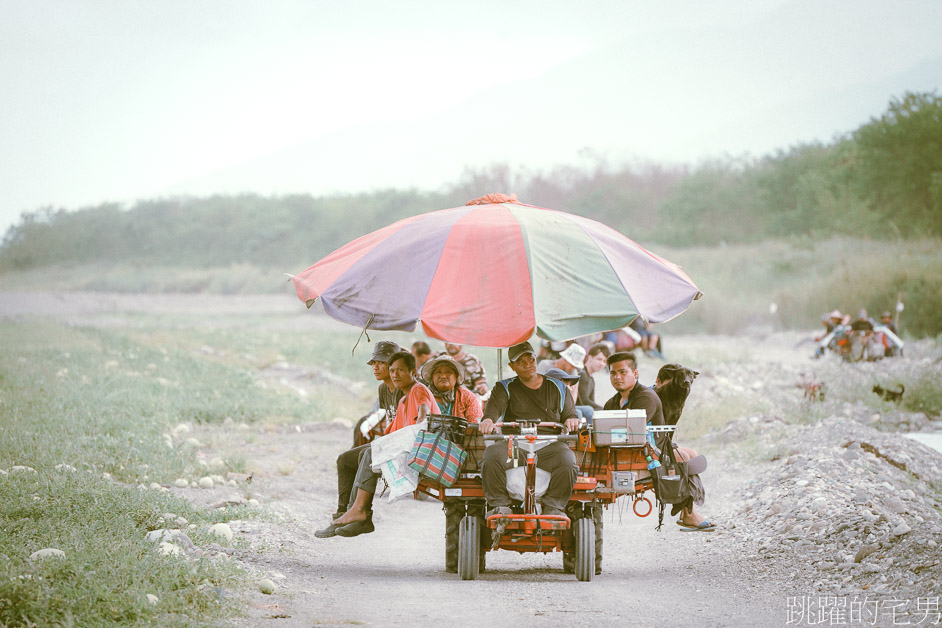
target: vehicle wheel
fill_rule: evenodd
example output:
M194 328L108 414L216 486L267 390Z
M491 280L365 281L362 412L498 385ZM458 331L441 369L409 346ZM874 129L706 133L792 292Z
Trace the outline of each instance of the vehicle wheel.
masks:
M458 562L457 566L459 577L463 580L473 580L478 577L480 568L481 547L480 542L480 519L474 516L466 516L461 519L459 527L458 544Z
M583 517L577 520L575 526L575 546L574 559L575 575L579 581L591 581L595 573L595 522L590 518Z
M563 570L564 574L571 574L575 573L575 535L576 521L584 516L581 505L573 506L571 503L567 509L567 514L570 518L571 524L570 528L564 532L565 539L564 543L564 547L569 547L569 550L563 549Z
M459 529L461 521L465 513L464 505L460 503L454 504L446 504L444 510L446 519L445 532L445 568L447 573L457 573L458 567L458 559Z
M491 546L491 531L487 526L485 521L482 517L478 517L478 523L480 531L480 543L479 566L479 572L485 572L487 551Z

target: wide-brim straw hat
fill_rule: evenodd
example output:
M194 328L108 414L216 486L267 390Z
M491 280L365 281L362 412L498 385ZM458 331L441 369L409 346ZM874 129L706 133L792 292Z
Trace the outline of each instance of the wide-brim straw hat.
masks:
M457 385L459 385L466 379L466 370L463 364L459 362L449 355L443 354L427 361L421 368L421 375L423 380L427 382L431 382L432 373L438 365L445 364L452 366L457 373Z

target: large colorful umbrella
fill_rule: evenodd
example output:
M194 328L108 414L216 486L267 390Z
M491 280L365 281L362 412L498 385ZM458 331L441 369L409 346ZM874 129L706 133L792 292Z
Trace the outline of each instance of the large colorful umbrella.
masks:
M502 195L489 195L467 205L409 217L348 243L293 278L298 297L310 307L319 298L327 315L364 329L413 331L419 322L428 337L471 346L504 347L529 339L535 333L548 340L565 340L591 333L621 328L639 315L653 323L667 321L684 311L701 293L680 267L651 253L617 231L591 219L521 203Z

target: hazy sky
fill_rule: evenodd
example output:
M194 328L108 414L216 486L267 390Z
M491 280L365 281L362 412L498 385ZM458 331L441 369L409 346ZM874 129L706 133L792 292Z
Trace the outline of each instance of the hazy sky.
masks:
M936 0L838 1L809 0L520 2L362 1L355 2L199 0L0 0L0 234L25 211L49 204L69 208L171 194L330 192L403 185L431 189L458 178L464 167L506 162L531 169L578 163L589 150L616 160L695 161L709 155L763 153L801 141L828 141L883 112L890 95L938 86L942 44L942 4Z

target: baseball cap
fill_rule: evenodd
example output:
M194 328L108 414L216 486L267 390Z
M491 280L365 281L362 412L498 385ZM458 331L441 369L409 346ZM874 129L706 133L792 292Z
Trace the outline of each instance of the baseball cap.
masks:
M568 383L573 383L580 380L579 374L572 375L556 367L546 370L543 374L544 376L559 380Z
M531 354L535 356L535 352L532 346L529 342L523 342L513 346L508 349L508 358L510 362L514 362L522 356L527 353Z
M402 350L400 346L396 343L391 341L379 341L374 346L372 355L367 364L369 364L375 361L387 362L389 358L395 353Z

